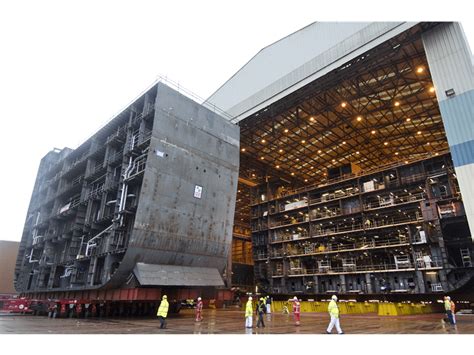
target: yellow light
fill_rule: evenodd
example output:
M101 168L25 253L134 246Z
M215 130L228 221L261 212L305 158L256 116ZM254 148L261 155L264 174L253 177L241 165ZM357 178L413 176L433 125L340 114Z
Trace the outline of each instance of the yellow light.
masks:
M287 132L290 130L286 129L284 131L285 133L289 133Z
M293 176L296 174L293 172L290 174Z
M281 167L278 165L276 165L276 168L279 169Z
M346 144L346 141L343 141L342 143L343 145Z
M279 153L283 153L283 149L279 149Z
M436 92L435 91L435 89L433 86L429 88L429 92L432 93Z
M408 164L408 161L405 161L405 164Z
M308 182L308 179L303 180L306 182Z
M422 73L424 70L424 68L420 66L421 67L418 67L416 71L418 72L416 73Z
M362 117L360 116L359 116L355 119L359 122L362 121Z
M315 118L314 117L310 117L310 121L314 122L315 120Z
M375 134L376 132L377 131L373 130L372 129L371 134Z
M321 153L323 152L320 150L318 150L319 155Z
M425 143L428 145L430 145L430 142Z
M341 107L345 108L347 105L347 103L346 102L342 102L341 105Z
M325 176L328 174L326 173L322 174Z
M242 148L241 151L244 152L247 150L244 148Z
M406 122L410 122L411 120L411 118L406 118Z
M394 106L396 107L400 106L400 102L396 101L395 100Z
M336 160L337 159L332 159L332 162L335 162Z
M264 160L265 158L263 156L259 159Z
M399 152L395 152L395 155L399 155Z
M387 146L388 144L388 142L384 142L384 145Z
M420 135L423 133L420 131L418 131L417 134Z
M253 177L257 176L253 173L252 176Z
M437 152L434 154L437 156L440 154Z
M359 155L361 153L358 151L356 151L356 154Z
M263 139L262 138L261 143L266 143L266 141L267 140Z
M303 144L307 142L304 140L301 141L302 145Z
M299 161L301 159L297 158L296 157L296 161Z
M313 169L315 167L311 166L310 169Z

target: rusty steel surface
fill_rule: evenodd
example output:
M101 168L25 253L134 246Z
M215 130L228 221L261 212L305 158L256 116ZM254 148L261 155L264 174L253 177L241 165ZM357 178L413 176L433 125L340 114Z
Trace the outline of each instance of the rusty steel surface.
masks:
M223 273L231 243L239 164L239 127L228 122L219 116L164 85L158 83L153 130L147 160L147 166L143 180L136 217L128 248L120 265L107 286L117 287L123 284L137 263L160 264L214 268ZM196 195L196 187L201 187L200 195Z
M301 318L301 326L295 326L292 315L274 314L264 316L265 328L255 328L256 320L254 315L253 329L245 329L244 312L235 310L217 310L203 309L203 322L195 322L194 310L189 309L167 318L167 329L160 329L158 318L110 318L106 319L92 318L85 319L65 318L56 319L34 316L0 316L0 334L250 334L325 334L329 321L328 315L323 313L302 313ZM457 316L457 326L451 326L442 322L443 314L432 314L412 316L382 317L373 314L341 316L341 326L346 335L355 334L474 334L474 315Z

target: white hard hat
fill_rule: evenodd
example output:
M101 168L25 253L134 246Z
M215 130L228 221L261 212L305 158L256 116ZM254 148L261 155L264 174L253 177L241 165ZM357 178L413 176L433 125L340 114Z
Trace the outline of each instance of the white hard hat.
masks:
M299 299L295 296L294 295L293 300L297 301L295 300L297 300Z
M338 299L336 295L332 295L331 299L335 301L337 301L337 299Z
M201 301L201 297L198 297L198 301Z
M249 295L248 300L252 301L252 297L250 296Z
M445 297L448 299L446 300L450 300L451 299L450 296Z

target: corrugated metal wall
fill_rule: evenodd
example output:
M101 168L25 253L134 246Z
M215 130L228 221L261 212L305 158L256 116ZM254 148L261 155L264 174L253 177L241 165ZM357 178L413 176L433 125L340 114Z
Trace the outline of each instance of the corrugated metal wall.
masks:
M443 23L423 35L423 41L440 108L441 113L454 163L469 223L471 234L474 230L474 185L472 181L474 174L474 70L470 48L465 38L461 25L457 23ZM447 90L454 90L454 95L448 95Z

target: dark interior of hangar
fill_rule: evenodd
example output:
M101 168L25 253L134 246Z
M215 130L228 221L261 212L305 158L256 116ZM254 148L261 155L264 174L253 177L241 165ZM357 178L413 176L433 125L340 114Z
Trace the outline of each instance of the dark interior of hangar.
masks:
M471 244L468 230L459 237L461 243L453 247L445 246L441 236L450 234L445 227L467 229L460 194L449 153L449 148L420 33L433 25L421 24L380 45L240 122L241 132L241 162L235 221L235 228L243 244L236 248L234 240L234 258L249 251L253 242L253 259L255 263L255 282L269 292L350 292L373 293L387 290L423 293L454 289L458 281L467 277L469 272L450 270L472 266L470 260L462 258ZM361 231L355 234L345 233L316 240L315 226L323 221L342 227L347 218L361 223ZM377 212L385 214L384 229L374 235L369 224L382 223L375 211L369 212L371 204L383 210ZM412 217L416 223L395 223L399 215ZM305 239L299 242L274 245L284 238ZM359 244L368 237L371 243L376 243L374 237L384 239L386 244ZM374 186L366 186L359 176L371 176ZM331 263L327 248L339 245ZM433 201L433 218L425 209L427 201ZM354 211L346 198L351 195L358 201ZM379 259L378 265L394 265L381 270L375 268L373 259ZM420 235L428 237L424 246L412 247L421 239ZM412 267L402 271L401 260ZM327 268L338 272L338 276L330 276ZM455 224L446 221L448 217L458 218ZM322 205L312 208L313 199ZM318 257L315 247L323 250ZM420 194L419 201L412 198Z

